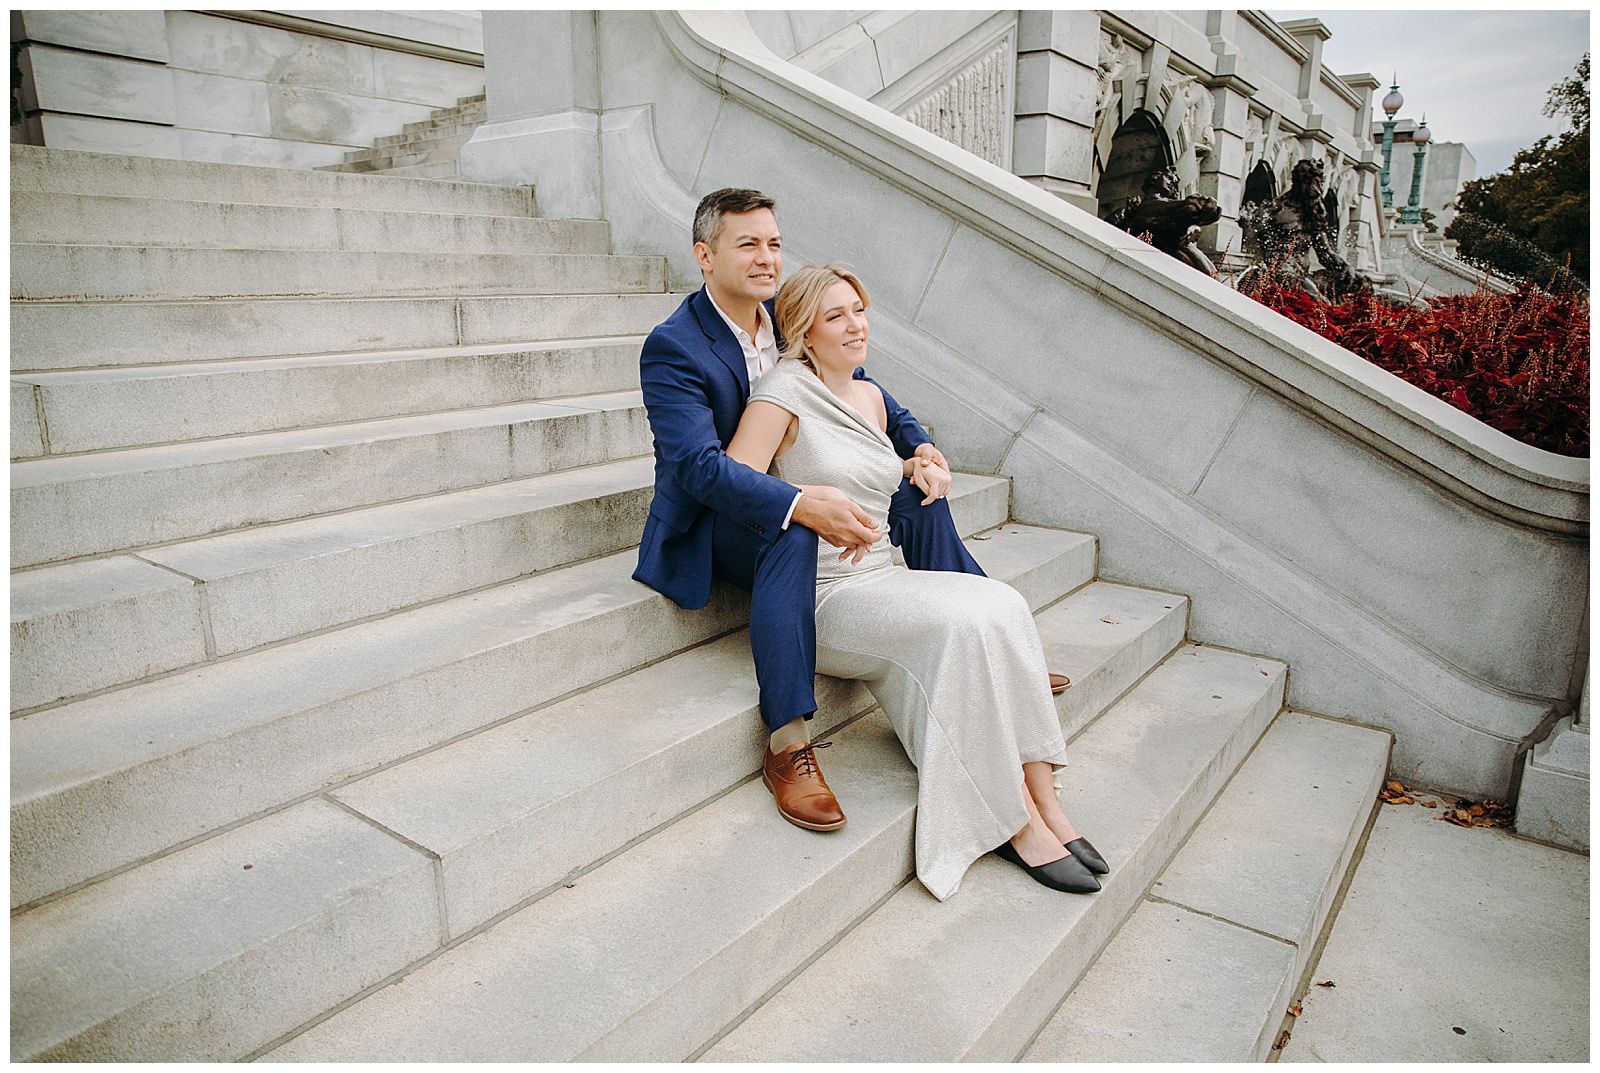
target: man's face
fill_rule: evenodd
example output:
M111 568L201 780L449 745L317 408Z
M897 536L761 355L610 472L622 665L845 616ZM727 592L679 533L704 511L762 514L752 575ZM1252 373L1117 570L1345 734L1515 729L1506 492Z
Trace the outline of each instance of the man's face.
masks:
M740 300L764 301L774 296L781 274L781 242L776 218L770 209L759 209L748 212L724 214L720 231L715 237L715 248L703 242L694 244L694 253L710 291L731 301Z

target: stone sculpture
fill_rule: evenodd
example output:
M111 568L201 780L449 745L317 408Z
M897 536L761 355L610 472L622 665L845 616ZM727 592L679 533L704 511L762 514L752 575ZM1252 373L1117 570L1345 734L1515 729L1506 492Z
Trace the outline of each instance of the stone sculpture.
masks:
M1118 81L1129 67L1137 68L1139 57L1137 52L1117 34L1102 30L1099 45L1096 70L1097 90L1095 113L1097 121L1109 102Z
M1196 76L1185 76L1177 80L1173 96L1173 107L1181 108L1184 116L1180 128L1183 134L1185 146L1192 151L1197 160L1211 153L1212 147L1214 104L1211 94Z
M1336 221L1330 221L1324 197L1325 167L1321 160L1304 159L1295 164L1291 174L1290 190L1270 203L1266 212L1249 214L1255 229L1254 239L1261 252L1262 266L1274 275L1318 299L1372 287L1372 280L1355 270L1335 251ZM1310 253L1314 251L1321 267L1313 273L1310 266Z
M1110 218L1112 224L1134 235L1148 234L1154 247L1209 275L1217 274L1214 265L1198 246L1200 228L1219 219L1222 212L1213 198L1201 195L1179 198L1179 184L1176 168L1169 167L1152 172L1144 181L1142 194L1129 198L1125 207Z

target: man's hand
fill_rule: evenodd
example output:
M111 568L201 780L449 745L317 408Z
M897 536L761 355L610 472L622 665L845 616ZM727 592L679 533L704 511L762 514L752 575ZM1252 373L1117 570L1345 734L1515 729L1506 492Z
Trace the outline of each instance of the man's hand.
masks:
M908 463L910 471L907 475L913 485L925 492L926 497L920 504L926 506L945 496L948 492L953 480L949 467L942 454L930 443L920 445Z
M839 559L850 558L853 564L858 564L870 549L883 535L871 518L863 509L840 490L831 486L801 486L802 495L795 507L791 522L802 525L816 532L820 539L833 546L842 548Z
M942 467L948 472L951 468L943 455L932 443L928 442L919 445L914 450L912 458L925 459L935 465Z

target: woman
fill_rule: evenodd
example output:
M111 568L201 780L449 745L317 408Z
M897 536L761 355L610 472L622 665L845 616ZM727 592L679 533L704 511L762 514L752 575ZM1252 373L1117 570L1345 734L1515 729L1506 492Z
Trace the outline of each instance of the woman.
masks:
M918 877L941 901L954 893L970 862L991 849L1054 889L1084 893L1097 890L1106 864L1063 814L1053 788L1053 768L1065 763L1065 748L1031 611L1021 596L1008 585L970 574L909 570L892 562L887 535L868 548L842 549L820 543L816 615L817 671L867 682L919 772L916 852ZM862 506L885 534L889 500L916 461L898 458L885 431L887 418L881 393L873 384L851 378L866 356L868 294L858 278L843 265L803 268L777 294L775 316L783 359L758 382L727 453L737 460L797 485L831 487ZM931 500L949 488L949 471L936 467L922 476Z

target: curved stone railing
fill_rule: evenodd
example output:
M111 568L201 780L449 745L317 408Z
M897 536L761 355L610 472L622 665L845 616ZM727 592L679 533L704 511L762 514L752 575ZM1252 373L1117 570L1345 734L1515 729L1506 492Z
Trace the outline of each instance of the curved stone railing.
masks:
M1513 292L1516 288L1506 281L1423 246L1417 227L1406 227L1400 234L1391 233L1384 239L1384 259L1393 267L1397 267L1403 276L1421 287L1419 292L1424 298L1442 294L1470 294L1482 289L1504 294Z
M790 261L850 260L872 289L873 371L919 416L959 467L1011 476L1016 520L1098 533L1102 575L1193 596L1192 637L1289 660L1291 705L1394 729L1396 773L1429 786L1491 796L1505 793L1515 752L1569 701L1585 648L1589 465L1522 445L1085 213L772 55L738 12L659 14L604 12L570 30L593 67L577 69L564 114L549 93L485 129L462 154L468 176L490 181L572 180L573 145L600 163L592 210L610 220L616 251L669 252L676 285L696 285L687 228L696 196L721 185L756 186L777 197ZM490 46L490 101L497 99Z

